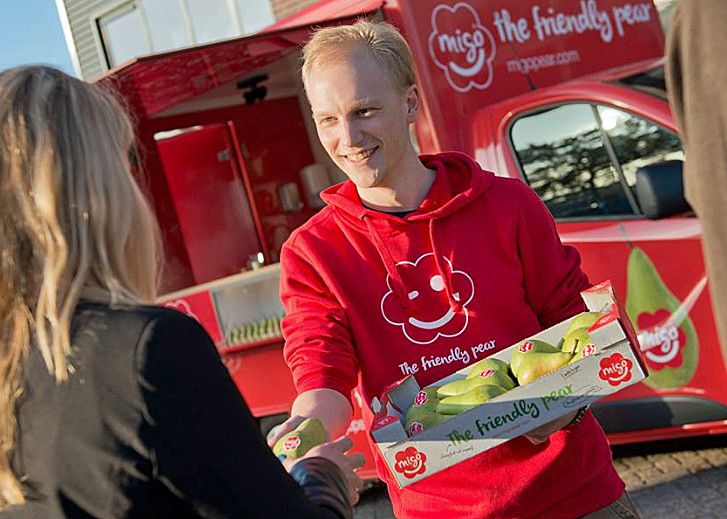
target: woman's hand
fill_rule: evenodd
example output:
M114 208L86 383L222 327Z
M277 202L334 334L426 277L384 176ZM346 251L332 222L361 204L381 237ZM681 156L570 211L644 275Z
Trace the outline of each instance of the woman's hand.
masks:
M355 471L363 466L365 462L364 454L356 453L346 454L353 445L353 441L349 438L345 436L341 436L336 440L318 445L310 449L303 457L296 459L288 458L282 463L289 472L295 464L302 459L310 457L323 457L337 464L343 472L345 476L349 492L349 501L352 507L358 502L359 494L363 487L363 481L360 477L356 475Z

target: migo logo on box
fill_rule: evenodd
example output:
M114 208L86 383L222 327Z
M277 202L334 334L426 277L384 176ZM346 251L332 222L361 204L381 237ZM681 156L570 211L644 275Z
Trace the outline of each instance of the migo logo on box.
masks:
M394 469L403 475L408 479L411 479L418 475L423 474L426 470L426 455L422 452L418 451L415 447L409 447L395 454L395 458Z
M601 360L599 364L600 368L599 377L614 387L631 380L633 363L630 359L625 358L621 353L615 353L610 356Z
M461 2L451 6L442 3L434 8L431 15L432 32L430 34L428 43L430 55L437 66L444 71L448 83L455 90L464 94L473 88L484 90L489 87L493 79L493 62L496 53L495 40L487 28L482 25L478 13L468 4Z

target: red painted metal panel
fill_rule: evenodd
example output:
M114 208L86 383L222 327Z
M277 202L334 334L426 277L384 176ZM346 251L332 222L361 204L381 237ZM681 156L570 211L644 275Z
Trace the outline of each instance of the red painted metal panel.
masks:
M179 227L179 223L168 184L154 138L154 132L142 123L138 131L139 135L142 164L141 172L137 172L138 180L148 195L154 208L161 232L164 249L164 261L161 280L160 293L167 293L176 291L194 284L194 279L189 261L189 257Z
M245 268L248 258L261 250L249 203L241 182L231 163L235 157L225 124L207 126L156 142L161 157L196 283L203 283L239 272Z
M529 91L626 64L662 57L663 53L663 33L655 7L650 1L642 3L645 10L636 22L633 13L630 22L624 20L623 0L535 2L531 0L471 0L467 2L443 2L439 0L388 0L383 8L386 18L398 19L414 52L426 108L437 136L440 149L454 149L471 153L472 120L478 109Z

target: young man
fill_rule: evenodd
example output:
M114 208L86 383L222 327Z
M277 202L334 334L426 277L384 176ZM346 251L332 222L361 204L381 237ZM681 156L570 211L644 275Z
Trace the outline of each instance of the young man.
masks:
M411 52L394 27L361 21L354 25L319 30L304 48L303 80L320 141L334 162L350 179L329 189L322 195L328 206L295 232L282 249L281 295L287 314L283 322L285 356L299 392L290 415L277 436L309 416L319 417L332 437L344 432L351 418L350 391L358 384L366 403L415 365L420 386L431 383L460 367L427 361L448 355L453 348L489 342L500 349L585 309L578 294L589 285L576 251L560 244L553 220L534 192L521 181L494 177L461 153L447 153L418 157L408 134L419 108L419 91L415 82ZM570 415L400 490L378 458L379 474L387 483L396 516L409 518L580 517L613 505L633 518L603 432L589 412L576 424Z

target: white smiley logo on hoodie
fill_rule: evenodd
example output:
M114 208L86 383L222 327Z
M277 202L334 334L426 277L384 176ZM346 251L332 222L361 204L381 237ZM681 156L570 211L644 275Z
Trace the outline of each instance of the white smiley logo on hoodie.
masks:
M416 262L402 261L396 264L396 278L389 274L386 280L389 290L381 299L381 309L383 317L388 323L400 327L407 339L416 344L430 344L439 337L454 337L460 335L466 329L469 317L467 307L474 295L474 285L469 275L462 271L454 270L449 259L442 257L438 260L432 252L421 256Z

